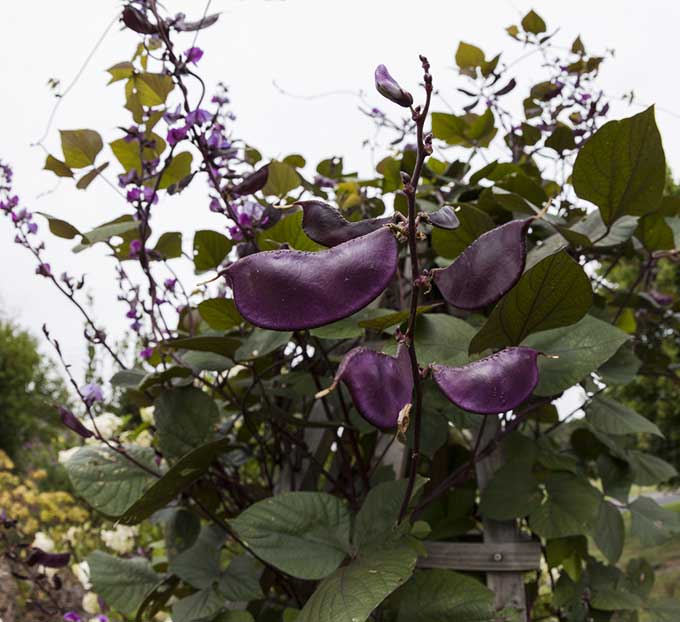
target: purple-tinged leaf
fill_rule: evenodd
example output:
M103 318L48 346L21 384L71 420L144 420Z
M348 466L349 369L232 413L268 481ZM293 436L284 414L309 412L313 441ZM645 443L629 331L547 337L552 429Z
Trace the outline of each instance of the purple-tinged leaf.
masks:
M479 237L457 257L451 265L445 268L433 270L433 279L447 302L456 307L468 310L477 309L496 302L517 283L523 272L526 260L526 232L533 218L521 220L515 220L495 228Z
M267 183L269 172L269 165L267 164L246 177L232 188L230 193L234 197L238 197L253 194L262 189Z
M301 207L303 211L302 228L309 238L321 245L329 247L333 247L352 239L366 235L380 228L391 221L391 217L375 218L351 222L346 220L339 210L326 203L314 200L297 202L294 204Z
M401 411L412 402L413 378L408 348L400 344L396 357L381 353L360 346L348 352L338 368L332 388L342 381L348 388L358 412L365 419L378 428L384 430L396 428Z
M445 205L435 212L429 213L427 215L428 220L432 225L441 229L450 230L454 230L460 226L460 222L452 206Z
M328 250L317 252L282 250L262 252L241 258L223 272L232 289L236 307L244 318L256 326L276 330L300 330L325 325L349 316L366 306L384 290L395 273L398 259L398 244L389 228L385 227L366 235L346 242Z
M89 438L94 435L92 431L85 427L79 419L69 410L63 406L59 406L58 409L61 420L63 424L77 434L84 438Z
M70 558L70 553L49 553L38 548L34 548L31 553L27 561L28 566L40 565L51 568L61 568L68 565Z
M191 32L201 30L215 24L219 18L219 14L212 14L204 17L199 20L187 22L184 14L180 13L175 21L174 20L173 26L177 31L184 32Z
M480 414L495 414L512 410L529 397L538 383L537 350L525 347L514 347L505 349L490 356L460 367L449 367L436 364L432 366L434 380L446 397L457 406L467 411Z
M381 64L375 69L375 86L379 93L391 101L403 107L409 108L413 102L412 95L403 89L393 78L385 66Z
M131 5L127 5L124 9L122 15L122 20L126 27L138 33L143 34L151 35L160 33L158 27L154 24L140 11Z

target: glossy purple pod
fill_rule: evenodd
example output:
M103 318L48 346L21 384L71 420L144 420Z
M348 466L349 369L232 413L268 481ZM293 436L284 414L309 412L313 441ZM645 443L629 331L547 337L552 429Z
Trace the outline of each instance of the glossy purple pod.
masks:
M526 261L526 233L533 219L515 220L486 232L465 249L448 267L431 271L434 281L446 301L457 308L468 310L478 309L497 301L518 282L523 272Z
M310 239L324 246L333 247L352 239L366 235L380 228L391 221L390 217L368 219L352 222L345 219L339 210L324 202L315 200L295 202L303 211L302 228Z
M62 406L58 406L58 410L60 418L63 424L77 434L84 438L89 438L94 435L92 431L85 427L83 423L68 409Z
M398 256L397 241L389 228L384 227L367 235L348 241L333 248L315 253L292 250L278 250L257 253L241 258L223 272L232 290L237 309L244 318L254 325L273 330L299 330L321 326L349 316L367 305L385 289L396 271Z
M376 68L374 76L375 80L375 86L379 93L391 101L403 107L410 107L413 102L412 95L403 89L390 74L385 65L381 64Z
M36 547L31 552L27 560L27 564L30 566L39 565L50 568L61 568L67 566L70 560L71 554L69 553L48 553Z
M540 352L526 347L511 347L487 357L461 367L450 367L436 364L432 366L433 378L440 389L449 400L457 406L467 411L480 414L496 414L512 410L529 397L538 383L538 371L537 358Z
M397 357L381 353L362 347L355 348L348 352L339 366L332 388L341 381L347 386L359 414L370 423L381 430L396 428L402 410L412 402L413 378L408 349L403 345L398 348Z
M242 181L231 188L230 193L234 198L253 194L262 189L267 183L269 171L269 166L268 164L247 176Z
M445 205L436 211L427 214L427 218L430 223L431 224L441 229L450 230L454 230L460 226L460 222L452 206Z

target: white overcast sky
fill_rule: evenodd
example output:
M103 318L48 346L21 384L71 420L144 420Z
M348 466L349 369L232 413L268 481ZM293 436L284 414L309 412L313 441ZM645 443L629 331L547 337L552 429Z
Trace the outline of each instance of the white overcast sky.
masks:
M387 107L373 91L372 74L376 64L385 63L404 85L414 89L419 74L418 53L429 55L436 85L447 93L447 101L459 109L454 89L459 80L451 66L459 39L479 44L489 56L502 51L509 62L523 52L503 31L534 6L552 28L561 27L557 39L566 46L580 33L587 47L616 49L616 57L606 62L599 84L613 97L634 89L639 102L658 104L657 115L670 165L680 174L680 91L676 71L679 48L680 3L663 0L606 0L546 0L532 4L521 0L454 1L450 0L343 0L212 0L210 12L223 12L218 24L200 34L198 45L206 51L199 68L211 87L221 79L230 84L239 135L260 148L267 158L301 152L312 164L329 155L344 155L350 167L370 175L372 158L362 143L373 127L357 109L358 99L350 94L310 99L289 98L276 90L273 80L292 94L310 95L335 91L365 91L368 103ZM54 175L41 171L45 154L29 144L41 136L53 102L46 85L49 77L69 83L98 38L121 8L116 0L68 0L64 2L4 2L0 24L0 157L14 165L17 190L28 208L55 214L85 229L122 214L125 206L104 183L96 183L86 192L76 191L68 181L55 185ZM46 281L34 275L35 263L24 250L14 245L10 224L0 218L0 311L41 337L40 326L45 321L61 343L68 359L80 369L84 354L81 320ZM57 129L93 128L111 140L116 126L130 123L121 109L121 86L107 87L106 67L129 58L135 44L134 36L114 26L71 93L64 99L46 143L53 153L59 154ZM95 301L95 315L115 336L125 328L124 309L116 301L111 263L98 248L73 258L70 241L48 240L48 256L54 270L86 271ZM203 226L219 226L220 221L208 213L204 190L197 187L164 205L163 229L192 231ZM206 3L202 0L166 1L169 10L200 16ZM538 68L530 59L515 66L524 91ZM641 110L621 104L613 108L613 116L626 116Z

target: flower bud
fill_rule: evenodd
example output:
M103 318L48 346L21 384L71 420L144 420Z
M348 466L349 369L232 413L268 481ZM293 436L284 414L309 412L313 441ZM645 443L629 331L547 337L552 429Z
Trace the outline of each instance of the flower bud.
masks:
M375 69L375 86L379 93L391 101L403 107L409 108L413 102L413 98L411 94L406 91L394 80L385 66L381 64Z
M93 436L93 432L84 426L80 420L69 410L63 406L59 406L58 409L62 423L77 434L84 438L89 438Z

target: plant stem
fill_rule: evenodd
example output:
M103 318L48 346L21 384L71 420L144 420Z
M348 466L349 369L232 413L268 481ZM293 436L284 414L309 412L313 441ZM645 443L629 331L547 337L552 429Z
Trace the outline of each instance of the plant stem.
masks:
M429 150L425 142L424 129L430 104L432 91L432 81L429 71L429 64L426 58L421 55L421 61L424 72L426 99L422 110L415 108L413 112L417 135L416 160L413 173L404 188L408 201L408 243L411 268L411 279L412 283L409 320L405 335L410 358L414 387L414 439L410 463L410 470L407 487L401 507L399 521L405 518L413 491L420 457L422 413L422 384L415 343L413 336L415 328L420 289L420 271L417 252L417 242L416 193L424 162Z

